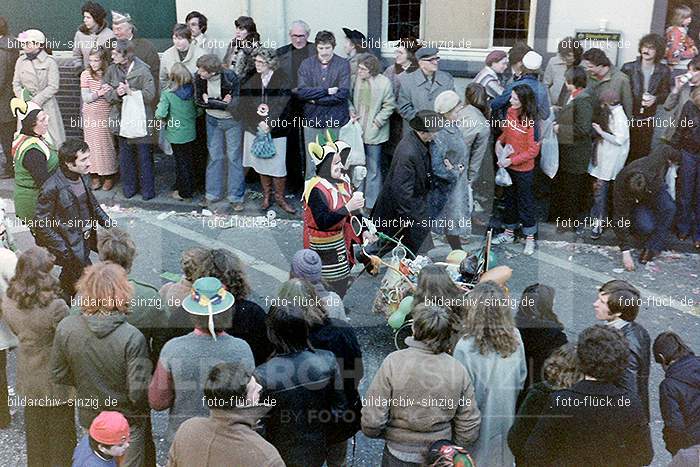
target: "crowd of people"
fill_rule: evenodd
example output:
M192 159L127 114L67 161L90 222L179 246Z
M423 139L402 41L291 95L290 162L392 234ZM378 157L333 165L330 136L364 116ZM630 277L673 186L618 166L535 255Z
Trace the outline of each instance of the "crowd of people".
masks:
M319 30L312 43L310 26L300 19L289 26L290 43L278 49L265 48L253 17L237 17L234 37L222 51L206 36L207 16L194 10L172 28L173 45L160 56L151 42L138 36L130 14L113 11L111 29L103 6L90 0L82 8L83 22L75 36L74 58L85 68L80 77L83 139L66 138L56 94L60 86L58 66L40 29L31 29L11 38L7 21L0 17L0 83L0 140L5 156L4 175L15 179L15 216L27 225L37 245L15 255L7 242L0 250L0 391L6 391L6 351L17 348L16 396L23 399L28 465L156 465L151 410L168 412L168 465L343 466L356 433L385 440L382 466L463 465L457 461L499 466L608 464L638 466L651 464L649 375L652 357L666 371L659 392L665 446L679 467L700 456L700 360L677 334L664 331L653 340L636 320L642 295L634 286L620 279L601 285L592 318L601 322L582 331L573 346L554 309L554 289L539 283L526 288L514 315L505 284L485 279L465 296L440 265L422 268L411 306L412 332L406 348L387 355L362 398L358 388L365 375L362 350L343 304L353 263L360 260L372 274L389 237L416 254L432 249L432 234L443 235L453 251L469 236L485 159L496 173L496 188L480 200L493 201L490 228L495 229L494 246L524 240L524 255L535 254L539 223L549 221L599 240L605 228L615 230L625 268L634 270L633 248L640 247L639 262L650 262L666 248L672 231L700 250L700 57L688 30L692 10L677 6L665 35L647 34L639 42L639 57L617 69L604 51L565 37L542 73L543 57L524 43L489 53L481 70L460 96L451 75L440 68L439 51L410 36L398 41L394 62L384 70L361 31L345 28L342 58L333 32ZM289 278L264 308L253 301L244 263L229 250L196 247L181 253L182 278L158 288L131 277L137 245L102 209L93 192L120 187L125 197L155 198L154 146L176 159L172 198L185 201L203 192L202 206L216 211L225 199L234 213L243 212L249 174L259 175L263 211L274 203L291 216L297 212L285 193L302 189L303 248L293 256ZM9 426L8 394L0 394L0 425ZM664 110L670 123L661 136L654 131Z

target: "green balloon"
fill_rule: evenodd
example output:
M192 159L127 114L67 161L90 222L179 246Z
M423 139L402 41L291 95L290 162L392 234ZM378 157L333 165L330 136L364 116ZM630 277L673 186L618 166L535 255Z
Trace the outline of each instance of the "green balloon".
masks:
M388 322L389 326L396 330L400 328L404 324L406 317L410 312L413 301L413 298L410 294L401 301L397 310L388 318Z

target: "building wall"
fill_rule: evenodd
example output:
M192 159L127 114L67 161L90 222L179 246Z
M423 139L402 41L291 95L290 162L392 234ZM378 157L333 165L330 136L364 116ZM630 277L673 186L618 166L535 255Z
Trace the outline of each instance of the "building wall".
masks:
M642 36L649 33L651 29L654 0L647 0L557 0L551 2L549 29L547 41L547 52L556 53L558 42L565 37L574 35L574 29L590 29L597 30L602 21L607 20L607 30L622 31L624 46L619 55L619 64L636 59L637 53L637 45Z
M193 10L201 11L208 19L208 36L224 45L233 37L234 31L233 21L240 15L246 15L254 18L264 45L275 48L288 43L288 25L292 20L303 19L311 26L311 41L318 30L327 29L334 33L338 43L337 52L342 55L343 27L367 31L367 0L346 0L342 2L313 0L208 0L205 4L198 0L176 0L177 18L182 22L188 13Z

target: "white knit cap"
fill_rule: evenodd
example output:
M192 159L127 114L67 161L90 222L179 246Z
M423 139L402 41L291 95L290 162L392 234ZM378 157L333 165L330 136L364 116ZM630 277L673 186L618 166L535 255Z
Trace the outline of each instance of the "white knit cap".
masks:
M459 95L455 91L451 90L446 90L439 94L436 98L434 104L434 111L441 114L447 114L457 106L460 102Z
M542 64L543 59L541 55L533 51L529 51L524 55L522 62L524 67L530 70L539 70Z
M18 42L23 43L29 42L40 43L46 43L46 38L44 33L39 30L35 29L30 29L20 33L17 38Z

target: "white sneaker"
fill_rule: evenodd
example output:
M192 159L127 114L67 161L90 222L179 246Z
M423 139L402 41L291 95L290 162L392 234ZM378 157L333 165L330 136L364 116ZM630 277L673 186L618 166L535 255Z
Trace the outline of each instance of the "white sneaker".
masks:
M535 249L536 243L534 239L526 239L525 248L524 246L523 254L529 256L533 254Z
M493 238L491 243L496 245L505 244L510 244L514 243L515 239L515 237L513 234L509 234L505 232L498 234L495 238Z

